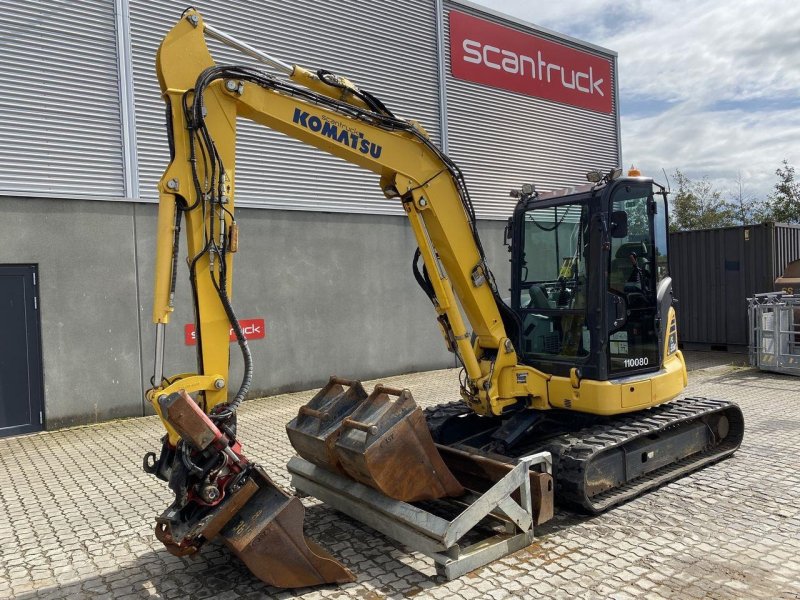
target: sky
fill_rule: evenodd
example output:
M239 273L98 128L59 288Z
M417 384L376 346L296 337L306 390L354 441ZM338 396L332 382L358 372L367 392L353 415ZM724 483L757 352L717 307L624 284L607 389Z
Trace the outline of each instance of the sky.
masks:
M618 53L623 161L626 168L633 163L644 173L663 182L662 168L671 176L677 168L692 178L708 177L726 196L738 193L737 176L741 177L744 194L761 198L771 193L777 180L775 172L785 158L800 171L800 3L795 0L665 0L661 2L628 0L576 0L565 2L522 0L473 0L477 3L546 28L614 50Z

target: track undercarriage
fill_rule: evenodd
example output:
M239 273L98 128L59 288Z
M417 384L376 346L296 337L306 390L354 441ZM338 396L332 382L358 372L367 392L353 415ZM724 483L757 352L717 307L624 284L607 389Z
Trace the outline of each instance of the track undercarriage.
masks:
M741 444L744 428L743 414L736 404L727 401L703 398L684 398L647 410L615 417L602 417L559 411L519 413L503 420L475 415L461 402L438 405L424 411L433 437L438 445L462 450L501 461L515 462L518 457L546 450L552 454L556 504L596 514L697 469L731 455Z

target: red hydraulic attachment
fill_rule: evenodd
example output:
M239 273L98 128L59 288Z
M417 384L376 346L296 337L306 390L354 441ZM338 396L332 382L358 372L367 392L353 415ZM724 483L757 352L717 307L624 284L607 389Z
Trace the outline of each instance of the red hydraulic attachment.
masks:
M173 465L169 479L171 488L176 492L176 501L157 519L156 536L171 553L180 556L197 552L204 543L219 535L230 550L240 558L257 577L273 586L289 588L354 581L354 575L339 563L326 551L303 535L304 507L298 498L289 495L274 483L260 466L247 460L241 452L241 446L233 435L222 431L186 392L182 390L159 400L163 416L182 437L174 452Z

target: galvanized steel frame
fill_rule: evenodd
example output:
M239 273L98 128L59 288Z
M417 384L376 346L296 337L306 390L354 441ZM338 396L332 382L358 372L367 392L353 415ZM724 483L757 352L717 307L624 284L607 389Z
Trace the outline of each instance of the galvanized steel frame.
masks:
M531 544L534 538L534 519L528 469L535 466L548 473L552 471L552 458L549 452L541 452L521 459L509 473L483 494L470 493L457 500L464 510L452 520L445 519L417 506L391 499L369 487L321 468L295 455L289 462L287 468L292 476L292 486L300 492L314 497L406 546L433 559L437 573L449 581ZM458 543L485 518L501 523L506 532L486 537L465 547ZM520 493L520 503L516 502L511 496L518 489Z
M778 292L757 295L748 299L748 318L750 338L749 355L751 365L757 367L761 370L793 375L800 375L800 295L788 295Z

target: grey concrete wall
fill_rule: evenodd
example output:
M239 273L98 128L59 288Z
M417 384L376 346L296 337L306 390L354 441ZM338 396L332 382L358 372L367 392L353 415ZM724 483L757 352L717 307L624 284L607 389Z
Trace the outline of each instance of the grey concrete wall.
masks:
M241 228L240 249L234 264L234 306L240 318L265 318L266 338L250 342L256 370L250 397L276 392L307 389L322 384L331 374L364 379L453 366L454 358L445 351L432 307L410 274L415 243L405 217L240 209L236 215ZM39 264L44 368L46 425L49 429L151 412L143 397L153 370L154 328L150 318L157 206L146 204L1 198L0 205L8 229L0 251L1 263L35 263ZM185 346L183 326L193 321L184 246L180 263L176 311L167 330L165 374L196 370L194 346ZM502 294L507 296L509 256L502 244L503 222L486 221L479 223L483 241ZM237 389L243 367L236 343L232 344L230 387Z
M250 342L256 371L250 397L321 386L332 374L350 378L364 379L455 366L454 357L446 351L429 300L418 287L411 272L411 261L416 244L405 217L239 209L236 216L240 226L240 252L235 256L233 305L240 319L265 318L266 338ZM175 312L167 331L165 374L195 370L195 347L185 345L183 327L193 320L186 263L181 259ZM150 323L150 296L154 260L155 206L136 205L136 213L142 294L142 323ZM502 223L485 222L487 254L503 258L499 270L504 276L508 270L507 254L502 246ZM146 386L152 374L154 326L145 326L142 337ZM236 343L231 344L230 388L237 389L242 375L242 360ZM507 278L499 275L499 284L508 287Z
M46 427L52 428L120 417L142 414L141 374L135 249L133 225L133 205L126 203L0 198L0 212L3 216L3 242L0 246L0 263L34 263L39 265L39 287L42 336Z

